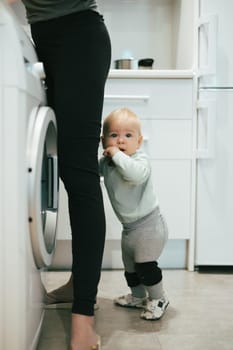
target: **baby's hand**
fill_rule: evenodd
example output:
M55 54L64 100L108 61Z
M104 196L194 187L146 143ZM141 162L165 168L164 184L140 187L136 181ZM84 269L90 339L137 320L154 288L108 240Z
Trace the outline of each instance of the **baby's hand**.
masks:
M103 155L106 156L110 157L111 159L118 151L119 153L119 148L118 148L114 146L109 146L111 147L108 147L104 150Z

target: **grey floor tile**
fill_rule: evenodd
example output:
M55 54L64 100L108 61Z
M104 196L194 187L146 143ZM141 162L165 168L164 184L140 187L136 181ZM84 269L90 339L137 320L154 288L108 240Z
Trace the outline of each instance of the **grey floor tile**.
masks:
M187 350L233 350L233 305L232 301L233 279L233 274L205 274L183 270L164 270L164 286L170 301L167 311L163 318L158 321L147 321L140 319L140 310L126 309L113 305L113 298L129 292L124 279L123 271L103 271L99 287L98 298L99 309L96 313L96 328L102 339L102 350L178 350L182 349ZM70 327L70 309L58 310L46 310L38 350L68 350ZM62 272L49 272L43 274L43 281L49 290L55 288L68 280L70 274Z
M161 350L162 348L158 340L154 334L153 333L153 332L150 333L139 331L135 333L135 332L124 330L126 331L121 331L115 330L107 340L102 348L104 350L112 350L110 349L119 350L124 350L128 349L139 350Z
M42 339L39 344L38 350L68 350L68 346L64 339L59 339L59 338L57 339L52 339L54 340L48 339Z
M38 346L38 350L68 350L70 331L70 310L61 310L46 310L40 338Z
M225 350L233 350L233 338L229 337L225 339L220 338L218 334L212 334L212 336L203 335L201 336L198 334L192 334L190 335L159 335L158 337L161 345L161 349L172 350L178 350L182 349L187 350Z

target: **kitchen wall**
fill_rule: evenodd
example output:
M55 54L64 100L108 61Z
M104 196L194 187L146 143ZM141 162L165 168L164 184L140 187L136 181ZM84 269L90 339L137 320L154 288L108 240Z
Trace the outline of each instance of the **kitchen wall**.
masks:
M98 0L100 10L104 15L105 21L109 30L113 44L112 51L113 60L121 58L127 58L127 56L132 56L136 59L150 57L155 59L154 69L188 69L192 67L193 55L193 50L189 44L193 42L193 16L194 0L117 0Z

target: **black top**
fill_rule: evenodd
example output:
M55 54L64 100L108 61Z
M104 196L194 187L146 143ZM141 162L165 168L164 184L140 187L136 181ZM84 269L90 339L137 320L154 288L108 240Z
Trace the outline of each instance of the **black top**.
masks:
M28 22L31 24L37 22L59 17L70 14L76 12L87 10L97 10L97 5L96 0L22 0L26 8Z

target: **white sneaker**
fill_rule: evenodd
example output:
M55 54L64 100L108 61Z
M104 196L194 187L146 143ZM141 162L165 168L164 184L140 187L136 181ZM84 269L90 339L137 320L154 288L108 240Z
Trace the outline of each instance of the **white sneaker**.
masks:
M161 297L163 298L157 299L151 299L153 300L148 299L144 308L144 310L141 314L141 318L148 320L157 320L161 318L164 314L166 309L169 304L169 302L166 296Z
M133 296L132 294L127 294L129 295L124 295L119 297L115 299L114 298L114 303L117 305L130 308L144 308L147 299L146 297L142 298L138 298Z

